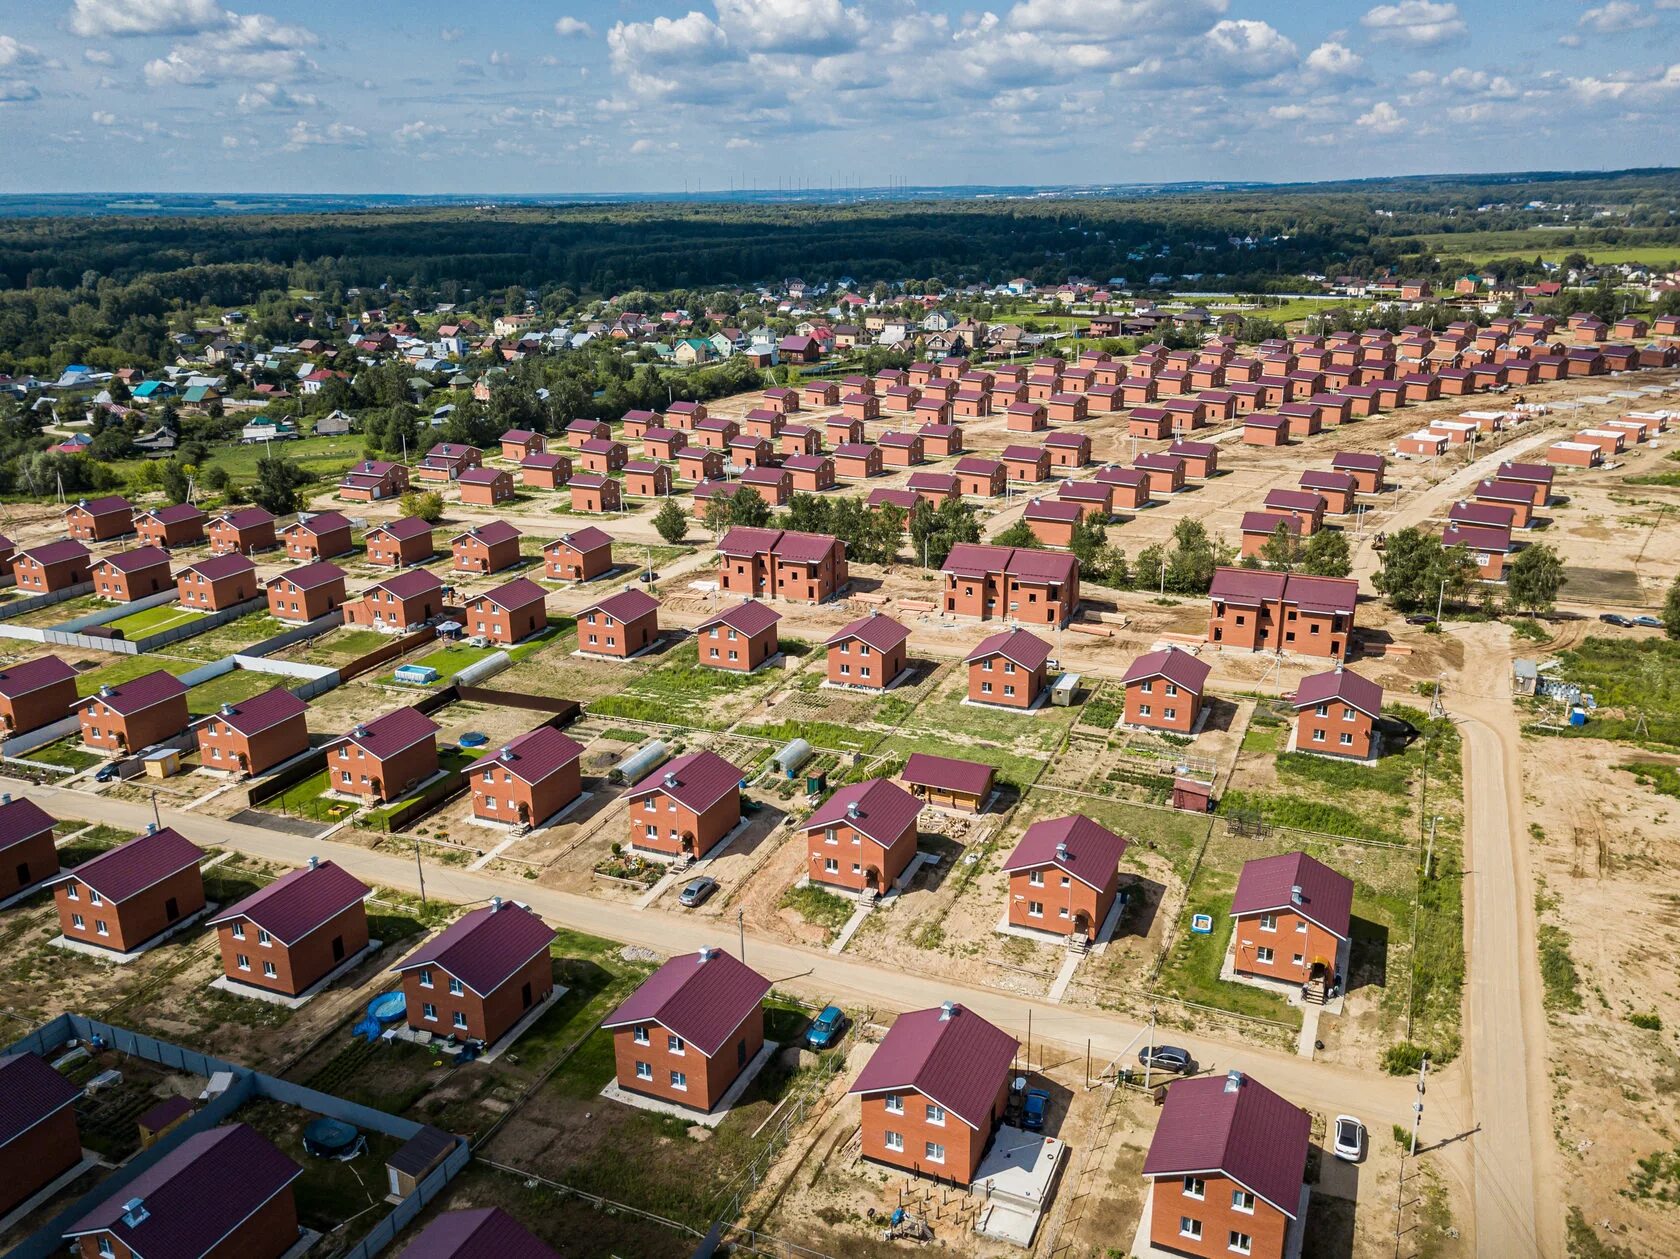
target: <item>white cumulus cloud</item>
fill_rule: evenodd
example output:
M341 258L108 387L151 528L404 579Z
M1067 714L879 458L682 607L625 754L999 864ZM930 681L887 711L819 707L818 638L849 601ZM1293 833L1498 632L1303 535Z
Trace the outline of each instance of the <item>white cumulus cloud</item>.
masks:
M565 16L558 19L554 25L555 34L562 38L590 38L594 32L590 23L574 16Z
M68 21L72 32L83 37L199 34L225 25L229 16L216 0L75 0Z
M1379 5L1366 12L1360 23L1371 32L1374 38L1418 48L1434 47L1460 38L1467 34L1468 28L1456 3L1442 3L1435 0L1401 0L1396 4Z
M1339 42L1328 41L1321 44L1305 57L1305 67L1311 73L1326 78L1343 78L1357 74L1363 68L1364 60L1362 56Z
M1653 27L1658 21L1656 14L1644 11L1641 6L1628 0L1610 0L1603 5L1588 10L1581 15L1578 24L1581 28L1602 34L1614 34Z
M285 150L294 152L313 147L364 147L369 135L362 129L345 123L333 123L323 127L318 127L302 119L293 124L284 146Z
M1368 111L1357 118L1358 125L1378 134L1393 134L1405 129L1406 122L1393 105L1385 101L1378 101Z
M0 35L0 68L21 68L42 65L43 59L38 49L30 45L22 43L11 35Z

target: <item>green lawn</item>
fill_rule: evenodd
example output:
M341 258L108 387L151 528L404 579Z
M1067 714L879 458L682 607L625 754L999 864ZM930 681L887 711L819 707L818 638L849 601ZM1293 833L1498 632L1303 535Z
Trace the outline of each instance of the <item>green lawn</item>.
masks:
M1590 229L1560 230L1536 228L1458 233L1439 233L1393 239L1395 247L1482 261L1512 256L1531 258L1537 255L1554 262L1575 251L1600 264L1629 263L1660 266L1680 262L1680 242L1663 243L1656 232L1620 232L1624 236L1638 236L1634 243L1605 244L1592 241Z
M108 664L81 674L77 678L78 697L92 695L103 685L118 686L135 678L161 670L179 676L200 667L202 662L190 660L179 660L152 654L141 654L117 658Z
M1234 920L1229 916L1236 878L1224 872L1204 868L1189 896L1176 937L1156 984L1161 992L1180 999L1253 1017L1268 1019L1299 1027L1301 1019L1300 1009L1292 1008L1282 994L1220 979L1219 972L1234 929ZM1208 913L1214 921L1211 934L1201 935L1190 933L1189 922L1195 913Z
M276 619L265 610L258 610L198 634L169 644L163 649L174 655L189 655L208 663L245 650L292 627Z
M324 794L330 789L330 768L296 784L262 806L267 810L323 822L336 822L348 817L360 807L355 801L334 799Z
M173 629L204 619L208 614L200 611L185 609L170 603L156 607L141 610L106 624L107 629L121 632L125 639L138 639L168 629Z
M80 736L70 736L23 755L22 759L61 766L80 771L101 763L104 757L84 750L80 745Z
M309 437L273 443L272 454L294 464L320 480L336 480L353 464L363 458L364 442L360 436L353 434L345 437ZM216 448L199 472L219 466L226 470L235 485L248 485L255 482L257 461L270 453L267 443L233 444ZM143 460L129 460L111 464L119 473L127 474L138 470Z
M303 652L302 660L330 668L349 663L391 641L391 636L376 630L359 630L340 627L310 641Z
M576 624L569 618L559 618L537 634L509 648L504 648L494 645L482 648L459 645L445 647L410 663L437 669L440 676L438 682L428 685L446 685L457 673L504 649L515 664L533 656ZM394 670L378 678L382 684L399 685ZM388 636L376 635L383 641L388 641Z
M189 690L187 696L189 710L195 717L210 714L224 703L235 704L284 684L284 679L278 676L239 669L235 669Z
M731 694L767 688L783 675L774 668L751 674L702 666L699 662L697 641L690 641L667 653L658 666L635 677L620 696L608 696L591 704L591 711L605 715L620 715L698 727L716 724L703 711L714 699Z
M1594 697L1597 707L1584 726L1565 728L1565 736L1646 742L1680 748L1680 643L1659 638L1626 640L1591 637L1576 649L1562 653L1563 676ZM1556 708L1548 704L1547 713L1555 718ZM1644 730L1638 729L1640 715L1644 718Z

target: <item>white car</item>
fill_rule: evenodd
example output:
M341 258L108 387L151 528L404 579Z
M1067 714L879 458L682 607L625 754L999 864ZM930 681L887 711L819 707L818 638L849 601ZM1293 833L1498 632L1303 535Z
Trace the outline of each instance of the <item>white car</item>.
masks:
M1367 1135L1365 1127L1361 1121L1354 1117L1340 1114L1334 1121L1332 1152L1336 1158L1353 1163L1362 1161L1366 1147Z

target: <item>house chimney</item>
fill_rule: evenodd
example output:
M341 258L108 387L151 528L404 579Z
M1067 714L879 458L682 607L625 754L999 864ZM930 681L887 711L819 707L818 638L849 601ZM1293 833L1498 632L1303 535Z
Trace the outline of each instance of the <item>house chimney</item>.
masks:
M98 693L99 697L103 699L109 698L114 693L108 684L101 684Z
M505 904L499 895L491 897L490 909L492 913L500 912Z
M1228 1094L1237 1093L1243 1084L1244 1077L1241 1071L1233 1069L1227 1072L1223 1091Z
M360 738L367 736L368 727L363 723L358 723L355 727L353 733L355 737Z
M308 867L311 871L319 868L319 860L318 856L312 854L308 860Z
M846 808L846 815L848 819L857 819L860 815L860 813L857 802L855 800L848 802Z
M1302 886L1298 884L1294 884L1291 888L1291 904L1300 905L1304 903L1304 895Z
M126 1226L135 1227L149 1218L149 1213L145 1207L142 1198L134 1197L124 1202L122 1219Z
M149 822L145 824L145 829L144 833L148 835L155 834L158 830L158 825L154 822Z
M711 960L715 953L715 949L711 946L702 946L697 954L697 964L702 965Z
M1065 841L1059 841L1056 848L1056 856L1059 861L1065 861L1068 856L1068 847Z
M948 1000L943 1002L941 1006L940 1021L945 1022L949 1021L954 1017L956 1006L954 1002Z
M503 744L498 753L498 758L505 762L511 762L514 758L510 747Z
M666 788L674 788L679 785L679 781L677 777L674 773L666 773L663 778L663 783Z
M220 712L224 717L234 715L235 710L231 703L224 702L220 706Z

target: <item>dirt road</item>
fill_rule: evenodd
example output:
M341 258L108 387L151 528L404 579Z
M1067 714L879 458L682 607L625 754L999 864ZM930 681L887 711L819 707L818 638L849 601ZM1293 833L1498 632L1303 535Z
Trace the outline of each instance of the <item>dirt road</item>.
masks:
M973 988L762 937L749 930L745 936L745 959L785 990L853 1006L905 1010L956 1000L1023 1038L1030 1025L1035 1048L1048 1040L1076 1057L1089 1045L1095 1071L1119 1057L1135 1060L1141 1027L1106 1012L1066 1007L984 988ZM457 867L432 866L424 871L427 894L461 904L483 903L496 894L526 902L552 924L669 954L711 945L738 947L735 923L609 903ZM1312 1061L1257 1047L1231 1045L1174 1032L1171 1040L1189 1049L1205 1070L1242 1069L1299 1103L1333 1114L1343 1112L1361 1115L1374 1133L1410 1120L1412 1082ZM415 861L329 841L314 841L164 808L161 821L199 843L234 850L268 861L296 865L313 855L332 860L365 881L411 892L419 890ZM55 816L75 816L139 831L153 817L150 805L42 787L31 789L31 797ZM1461 1075L1453 1073L1433 1089L1424 1127L1426 1144L1460 1134L1468 1125Z
M1493 638L1506 632L1496 626L1465 627L1466 661L1461 677L1477 679L1476 694L1447 692L1445 705L1464 733L1467 838L1466 918L1468 925L1467 1052L1472 1115L1477 1129L1471 1137L1477 1254L1492 1259L1521 1255L1560 1259L1564 1251L1560 1200L1556 1190L1545 1052L1546 1024L1538 966L1534 906L1521 787L1519 727L1500 679L1509 677L1510 652Z

